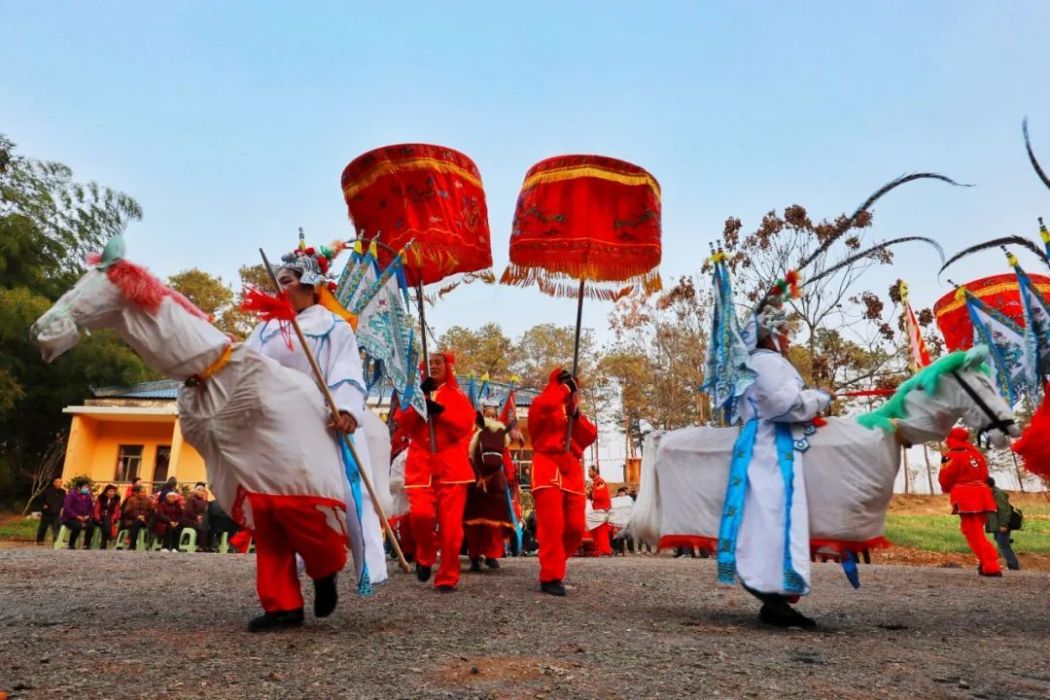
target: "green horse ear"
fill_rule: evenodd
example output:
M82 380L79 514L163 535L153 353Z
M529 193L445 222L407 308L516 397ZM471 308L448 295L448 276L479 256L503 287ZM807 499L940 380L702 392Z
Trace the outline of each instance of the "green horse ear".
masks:
M104 248L102 254L98 267L102 270L107 268L124 257L125 251L125 244L122 235L116 234L109 239Z

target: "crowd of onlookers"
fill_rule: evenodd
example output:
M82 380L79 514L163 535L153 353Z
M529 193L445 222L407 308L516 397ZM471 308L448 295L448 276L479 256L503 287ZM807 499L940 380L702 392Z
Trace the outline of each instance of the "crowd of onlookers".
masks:
M89 549L97 531L100 536L100 548L105 549L120 535L126 538L126 548L135 549L148 539L161 544L161 551L177 552L182 531L189 529L195 531L195 549L209 551L224 533L235 534L239 528L215 502L211 500L205 483L198 481L186 495L181 490L173 476L152 494L148 494L141 479L135 479L121 497L115 484L106 485L95 498L89 482L76 480L67 492L57 477L41 496L41 515L36 537L37 545L43 544L48 530L57 541L62 525L68 530L68 549L76 549L79 541L84 549Z

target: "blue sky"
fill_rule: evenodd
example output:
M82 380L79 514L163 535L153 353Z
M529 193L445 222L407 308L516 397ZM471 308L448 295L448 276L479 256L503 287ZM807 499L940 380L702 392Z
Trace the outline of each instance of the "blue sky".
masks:
M905 171L935 170L978 186L964 190L927 182L909 186L880 203L874 236L925 235L939 239L949 251L991 236L1035 233L1035 216L1050 215L1050 197L1024 160L1020 121L1028 114L1036 147L1050 166L1050 103L1044 49L1050 2L722 3L478 3L46 2L0 0L0 126L26 154L67 162L81 179L93 179L136 196L146 213L128 232L129 256L164 275L195 266L234 280L238 265L255 262L259 245L275 255L291 247L301 224L315 243L352 235L338 184L341 170L355 155L384 144L415 141L441 143L465 152L479 164L486 187L497 273L504 267L514 202L526 169L540 159L565 152L593 152L623 158L648 168L663 184L664 278L694 272L730 214L752 227L768 209L801 202L817 217L852 209L880 184ZM511 335L544 321L573 322L573 302L547 299L534 290L476 285L453 292L431 315L436 330L497 319ZM899 275L909 280L915 305L927 305L948 288L935 280L929 253L913 247L891 269L868 274L866 285L881 291ZM1005 270L1001 257L993 252L951 271L958 281ZM609 305L591 303L584 323L602 330Z

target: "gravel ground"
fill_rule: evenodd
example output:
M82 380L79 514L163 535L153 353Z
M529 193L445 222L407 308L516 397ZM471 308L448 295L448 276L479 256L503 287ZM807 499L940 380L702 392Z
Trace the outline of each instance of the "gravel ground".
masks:
M256 610L253 556L0 549L0 697L23 698L330 698L741 698L1050 698L1048 573L1011 571L1004 579L982 579L969 569L862 565L862 589L853 592L836 564L815 565L815 594L800 607L821 622L817 631L784 631L761 628L755 619L756 603L738 588L716 588L713 562L648 556L570 561L569 597L559 599L537 593L535 559L511 559L500 572L464 575L459 593L444 596L398 572L369 599L351 597L348 580L341 580L342 602L333 617L280 633L252 635L243 626Z

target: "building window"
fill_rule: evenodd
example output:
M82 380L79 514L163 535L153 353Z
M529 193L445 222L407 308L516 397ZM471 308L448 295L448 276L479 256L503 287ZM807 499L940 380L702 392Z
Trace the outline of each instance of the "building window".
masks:
M153 479L154 482L165 482L168 478L169 465L170 463L171 449L170 445L161 445L157 447L155 463L155 469Z
M117 482L126 482L131 481L139 476L142 461L143 445L119 445L116 475Z

